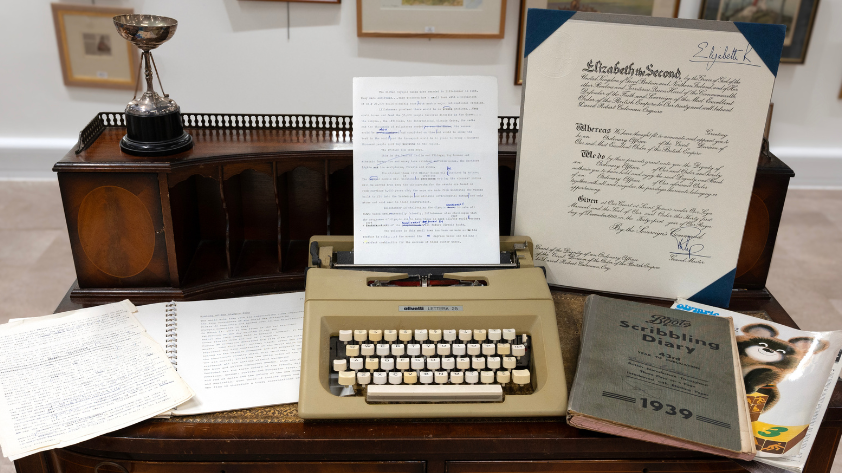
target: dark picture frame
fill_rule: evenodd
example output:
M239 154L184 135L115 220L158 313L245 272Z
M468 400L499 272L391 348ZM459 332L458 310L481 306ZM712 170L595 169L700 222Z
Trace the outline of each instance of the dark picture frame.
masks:
M757 19L770 20L768 21L748 21L763 23L781 22L787 26L787 34L781 56L781 63L804 64L816 14L818 8L819 0L768 0L768 14L763 15L764 11L753 10L752 16ZM706 20L745 21L750 20L748 11L739 9L745 3L747 8L752 2L748 0L703 0L699 17ZM787 15L788 11L792 12L794 8L795 15Z
M526 29L526 12L528 8L543 8L543 5L552 3L557 5L567 0L521 0L519 20L518 23L518 43L515 72L515 76L514 85L523 85L523 67L524 41ZM672 13L670 17L675 18L677 17L681 0L673 0L666 10ZM633 13L634 7L639 2L630 2L628 8L618 11L609 11L606 13L619 13L626 14ZM584 7L582 11L594 11L588 9L590 3L589 0L581 0L576 3ZM593 0L597 7L604 0ZM623 1L612 2L615 6L619 3L621 8ZM659 3L663 4L664 0L660 0ZM656 1L653 0L653 7ZM575 2L570 1L571 5Z

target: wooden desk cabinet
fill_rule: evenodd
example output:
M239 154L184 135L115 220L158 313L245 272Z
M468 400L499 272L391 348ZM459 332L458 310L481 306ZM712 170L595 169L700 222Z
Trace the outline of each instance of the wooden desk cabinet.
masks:
M308 255L307 242L312 235L353 235L353 186L351 116L328 116L183 114L185 129L194 136L194 149L169 157L139 158L121 153L118 142L126 132L122 113L101 113L82 131L80 144L53 167L58 176L78 281L70 296L74 302L95 304L128 298L146 302L224 297L301 288ZM789 180L793 171L765 149L760 154L734 286L746 290L764 289ZM500 235L510 235L518 130L517 117L499 117L498 154Z
M185 114L185 126L196 142L193 150L167 158L140 159L121 154L117 144L124 131L121 114L101 114L82 132L81 152L72 151L56 164L78 278L57 310L61 311L128 297L137 304L175 299L204 299L302 288L307 241L312 234L353 234L350 117L324 117ZM727 472L743 471L737 462L695 452L575 429L559 418L332 421L301 421L294 405L144 422L70 447L31 455L15 462L18 473L340 473L488 473L577 471L594 473ZM793 322L764 286L791 169L766 152L760 158L731 308L765 315L778 322L793 326ZM806 467L808 473L826 473L830 469L842 429L842 390L836 389ZM578 349L583 293L555 293L567 380L572 381ZM499 149L501 234L508 234L518 126L512 117L501 119Z

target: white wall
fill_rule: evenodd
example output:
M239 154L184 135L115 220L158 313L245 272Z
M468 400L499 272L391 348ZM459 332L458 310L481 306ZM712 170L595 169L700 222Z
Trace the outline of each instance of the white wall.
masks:
M96 0L97 5L129 6L140 12L170 16L179 20L179 30L172 40L154 52L166 91L188 112L218 112L352 114L351 87L353 76L424 75L493 75L499 79L499 115L519 115L521 87L513 85L520 1L508 0L505 38L501 40L386 38L356 38L356 1L346 0L340 5L289 3L291 29L287 30L287 3L228 0ZM78 132L98 111L122 111L132 92L63 86L49 0L5 2L3 16L6 21L0 31L0 177L49 177L49 167L72 146ZM842 29L830 25L842 23L842 1L822 0L816 20L805 65L781 65L773 98L776 105L772 130L772 148L797 171L801 185L842 185L842 102L836 98L842 85ZM682 0L680 17L696 17L700 0Z

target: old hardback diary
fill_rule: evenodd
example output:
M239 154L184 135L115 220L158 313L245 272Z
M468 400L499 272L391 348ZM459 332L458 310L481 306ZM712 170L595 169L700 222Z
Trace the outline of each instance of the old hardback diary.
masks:
M591 295L586 299L583 323L581 352L568 406L568 423L572 426L750 461L755 454L750 421L731 319L690 313L654 306Z
M299 413L302 418L464 417L563 416L568 401L554 304L542 270L532 265L532 241L526 237L500 237L500 263L495 265L429 266L412 265L402 266L354 264L353 237L316 236L311 239L311 258L305 296Z

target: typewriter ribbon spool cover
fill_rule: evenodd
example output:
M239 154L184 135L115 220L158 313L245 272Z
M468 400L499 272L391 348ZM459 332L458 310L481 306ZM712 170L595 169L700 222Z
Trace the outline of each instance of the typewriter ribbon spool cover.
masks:
M552 416L564 415L567 405L567 392L553 301L542 270L528 264L521 268L444 274L445 278L483 280L486 285L409 287L396 286L380 287L368 284L373 280L389 280L407 278L407 274L309 267L307 277L302 352L299 414L303 419ZM515 344L509 345L507 339L487 340L482 350L493 350L492 343L499 343L499 351L506 353L524 339L527 346L529 368L528 384L503 383L502 401L488 402L434 401L370 402L365 395L366 387L356 384L357 395L342 396L330 391L338 375L331 363L332 349L340 330L358 332L374 331L379 339L388 330L394 338L395 331L420 337L441 337L440 331L469 332L463 329L474 329L484 337L487 330L493 337L499 337L500 329L506 329ZM466 381L460 384L421 381L421 375L444 375L444 371L408 368L404 372L416 371L419 381L414 385L433 391L436 385L452 390L489 387L488 378L471 385ZM385 356L389 371L368 365L361 369L359 363L371 363L372 359L360 354L339 362L356 362L358 370L368 381L377 373L382 382L388 374L401 371L392 364L398 357ZM355 355L359 347L386 351L388 343L399 344L403 353L403 338L392 342L365 340L372 345L350 340ZM443 339L422 345L424 350L432 350L433 343L448 343ZM486 358L490 364L499 362L493 355ZM507 380L504 368L499 368L503 381ZM437 354L426 358L439 363ZM485 365L476 373L489 373ZM514 367L508 373L523 373ZM410 307L420 310L401 310ZM350 376L350 368L343 376Z

